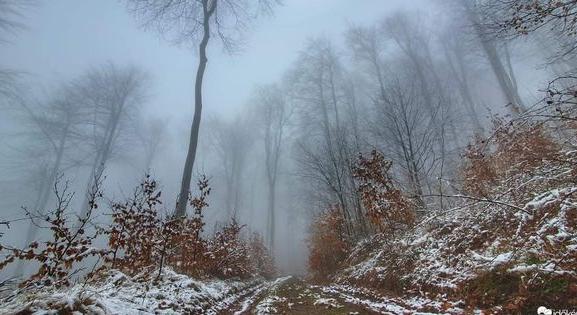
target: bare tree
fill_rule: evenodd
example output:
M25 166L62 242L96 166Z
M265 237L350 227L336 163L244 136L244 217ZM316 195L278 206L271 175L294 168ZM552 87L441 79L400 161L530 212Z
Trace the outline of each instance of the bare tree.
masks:
M385 93L385 68L382 54L386 45L382 37L378 35L378 31L376 27L368 28L359 27L357 26L349 29L346 36L349 46L353 53L355 59L364 63L368 67L368 71L373 74L375 80L378 84L378 93L375 94L382 98L383 98Z
M405 12L400 12L385 19L381 27L386 35L391 38L404 55L408 58L414 70L421 89L425 98L425 105L431 117L433 116L435 111L434 98L434 87L439 91L439 87L440 81L432 65L429 41L428 37L423 29L423 26L412 16Z
M276 205L276 194L280 161L284 139L286 135L286 129L290 116L290 108L288 108L287 101L283 91L275 84L259 88L256 101L257 111L260 117L260 126L262 130L265 158L265 172L268 191L267 208L268 208L267 229L269 248L273 252L275 243Z
M575 72L577 68L575 61L577 54L577 0L560 0L556 1L548 0L531 1L525 0L493 0L480 3L478 10L483 17L485 23L484 27L507 39L509 36L516 37L520 35L533 35L541 45L548 45L544 48L550 56L548 62L553 66L554 77L549 83L546 89L546 96L525 114L556 122L573 120L575 110L574 101L577 89ZM560 129L561 134L567 132Z
M32 176L37 193L32 210L42 214L46 209L52 189L61 173L79 165L70 149L83 141L82 127L86 122L84 109L81 105L71 85L66 85L59 90L46 102L36 102L20 98L18 104L18 112L23 119L22 123L23 131L21 135L25 137L26 146L21 146L18 150L18 162L24 164L27 171L33 166ZM37 226L31 224L26 235L26 244L32 242L36 236L38 231ZM16 274L20 275L22 271L22 265L18 265Z
M227 219L234 218L241 209L243 201L242 195L243 187L242 181L244 172L246 167L247 157L254 142L254 136L245 117L239 116L230 121L213 118L209 123L210 127L209 141L214 151L218 156L221 168L224 173L225 184L225 206L227 210Z
M427 115L428 110L421 104L427 100L411 80L395 78L388 81L386 92L382 103L375 103L375 114L371 130L379 139L383 139L387 146L386 148L392 159L403 170L402 174L408 181L408 185L420 208L424 208L425 204L422 197L424 189L436 170L439 159L435 151L439 134L435 132L435 124L443 123L443 119L438 119L434 116ZM436 107L434 115L439 115L442 108L439 103Z
M208 60L206 51L211 35L216 35L220 38L226 49L230 51L234 49L243 31L250 21L256 17L254 8L270 10L277 1L271 0L261 0L257 1L245 0L184 0L180 1L166 0L128 0L130 9L143 19L144 25L156 27L162 34L173 34L172 40L179 43L187 43L198 44L199 61L195 81L195 109L190 134L187 156L184 167L180 191L174 215L183 218L186 214L186 207L198 142L202 108L202 87L205 70Z
M354 135L353 131L359 126L350 125L359 121L344 118L343 113L352 109L357 104L346 104L355 99L355 95L344 76L345 72L338 55L331 43L326 39L321 38L310 41L305 50L301 53L296 66L287 77L290 94L296 101L300 118L300 131L298 139L299 156L297 160L299 164L301 176L312 180L317 187L310 191L318 195L316 199L323 200L324 207L328 204L337 204L342 212L347 224L347 231L351 237L361 236L354 234L362 230L355 227L363 224L364 218L356 198L355 186L350 167L356 156Z
M484 128L479 116L478 104L474 98L471 88L470 78L471 69L470 65L471 61L466 46L467 41L465 35L454 32L454 23L441 35L440 40L442 47L451 76L456 85L460 95L461 100L473 125L475 132L479 135L484 134Z
M548 62L569 65L572 72L575 68L575 57L577 53L577 41L576 37L577 31L577 0L542 0L538 1L526 0L491 0L478 2L477 9L483 15L483 26L489 34L502 40L508 40L532 34L541 50L547 51Z
M143 102L145 98L144 92L146 76L142 71L134 67L120 67L113 64L107 64L98 68L92 69L75 83L75 88L86 106L90 111L93 146L94 159L88 181L86 199L83 205L85 211L88 210L88 200L90 191L96 181L100 181L107 163L111 158L116 150L120 136L126 134L127 123L135 115L135 111Z
M12 34L25 27L21 21L23 14L22 12L29 7L34 4L35 1L31 0L0 0L0 34ZM4 40L1 36L0 38L0 42Z
M489 30L485 27L486 23L484 20L487 16L480 14L479 9L476 5L476 0L459 0L461 5L462 13L467 19L481 45L487 59L497 79L499 85L507 101L513 115L518 115L526 110L524 103L519 95L514 74L510 66L507 68L503 62L502 57L498 49L495 38L491 35Z
M18 88L16 84L17 79L18 75L18 72L12 70L6 69L0 69L0 97L8 99L14 99L18 93Z
M435 119L440 120L442 116L438 115L438 99L444 99L441 103L443 113L447 116L443 122L439 121L432 126L438 134L436 139L445 139L445 133L450 136L451 146L444 141L437 144L441 149L442 155L445 156L450 152L452 148L459 147L460 141L454 122L456 117L450 95L446 86L444 85L432 55L432 49L430 41L430 36L422 19L417 19L420 17L419 13L413 14L406 12L400 12L385 19L381 26L383 31L396 45L409 62L410 68L413 72L421 90L424 100L423 104L428 111L428 115ZM440 128L444 123L444 128Z
M31 0L0 0L0 44L4 43L7 41L6 37L14 34L24 28L24 25L21 21L23 17L23 12L29 7L33 5L35 1ZM15 90L15 83L17 75L17 71L12 70L0 67L0 96L5 97L14 97L17 92Z

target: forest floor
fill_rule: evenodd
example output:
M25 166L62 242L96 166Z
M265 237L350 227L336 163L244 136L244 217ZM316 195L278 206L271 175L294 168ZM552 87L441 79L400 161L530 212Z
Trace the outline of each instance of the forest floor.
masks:
M440 303L420 298L395 297L383 295L364 289L338 284L315 285L293 276L286 276L271 280L256 278L248 280L215 280L199 281L166 269L159 280L145 276L130 277L116 270L111 270L92 282L79 284L59 290L43 290L32 292L22 292L0 307L0 314L130 314L263 314L449 314L459 314L463 311L454 307L448 308Z
M261 286L220 312L224 314L438 314L437 310L439 305L433 302L416 299L409 299L385 298L381 296L367 294L348 286L334 285L316 285L310 284L298 278L289 276L275 280L266 285Z

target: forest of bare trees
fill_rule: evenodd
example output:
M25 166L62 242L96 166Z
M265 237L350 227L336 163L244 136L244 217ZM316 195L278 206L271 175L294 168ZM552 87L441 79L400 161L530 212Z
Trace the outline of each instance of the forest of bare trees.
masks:
M266 314L343 312L348 313L528 313L542 306L556 310L577 308L577 245L575 183L577 0L434 0L398 6L371 1L373 8L389 8L376 18L361 18L328 27L332 32L299 34L300 47L283 47L289 54L272 58L284 68L273 76L258 72L273 65L255 59L239 74L234 63L244 50L268 52L262 33L296 28L298 22L275 24L294 4L273 0L124 0L118 10L139 36L152 36L155 48L173 45L187 62L178 74L157 71L176 61L154 54L155 68L139 64L135 53L122 49L123 60L90 58L89 66L37 74L13 67L11 60L0 59L0 305L0 314L67 312L115 314L143 312ZM0 51L30 34L27 16L47 5L39 0L0 0ZM221 104L216 96L230 93L239 105ZM170 97L185 85L185 98ZM58 297L64 292L75 296L65 303Z

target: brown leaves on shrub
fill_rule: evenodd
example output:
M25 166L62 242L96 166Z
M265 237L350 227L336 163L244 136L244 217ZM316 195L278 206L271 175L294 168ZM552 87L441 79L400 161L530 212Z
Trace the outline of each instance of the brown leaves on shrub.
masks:
M196 277L246 277L258 274L271 277L275 272L273 261L260 236L255 234L249 239L242 238L241 231L243 227L234 220L226 225L211 238L203 238L204 219L203 211L208 205L207 199L211 190L207 177L203 176L198 180L199 195L189 197L189 202L195 213L189 218L162 217L161 194L156 181L147 175L134 192L133 196L125 202L112 204L112 222L107 228L92 227L91 217L94 210L98 208L97 199L103 196L97 186L90 197L88 210L86 216L70 222L67 218L67 210L73 194L67 192L67 185L62 193L56 190L58 205L55 211L43 216L28 214L32 223L50 230L52 235L51 239L45 242L34 242L23 249L1 246L0 250L9 252L0 263L0 270L17 260L37 261L40 265L39 270L22 285L50 286L57 287L68 286L75 266L89 256L97 256L104 259L104 264L98 269L115 268L132 275L145 271L157 270L160 277L164 266L169 266L179 272ZM99 249L92 247L93 241L100 235L108 236L108 249Z
M250 255L250 259L253 266L255 272L260 274L266 278L271 278L275 276L277 272L275 268L274 260L271 254L268 249L264 244L264 241L260 234L256 233L252 233L249 243Z
M501 119L494 118L494 134L490 139L486 140L477 139L473 144L469 145L464 156L464 165L461 171L461 176L463 180L463 190L468 194L479 197L490 197L498 186L500 191L508 189L503 185L514 184L511 182L505 183L509 179L521 175L530 175L533 171L543 167L548 163L562 166L565 160L560 147L548 133L545 124L525 121L521 123L508 123Z
M332 206L326 211L317 216L310 228L309 251L308 265L314 281L324 281L339 268L341 263L346 259L350 250L350 244L346 241L345 226L345 221L341 211L338 206Z
M202 175L197 184L199 191L198 196L189 196L189 203L195 211L190 218L162 218L157 208L161 203L157 183L148 176L135 192L134 197L125 203L113 205L113 223L108 231L110 247L114 253L108 260L112 268L118 268L129 274L134 274L146 268L153 267L158 269L160 276L163 266L167 265L179 272L196 277L214 276L223 278L236 277L247 277L255 273L271 274L272 260L266 261L264 245L260 244L255 255L251 252L251 244L258 245L257 243L250 243L241 237L242 226L234 220L226 225L211 238L204 238L202 234L205 225L203 211L208 205L207 199L211 190L207 178ZM262 269L256 268L255 266L267 267Z
M249 254L249 250L248 245L240 238L240 233L243 226L239 225L234 218L230 223L224 226L221 231L218 231L212 239L208 243L208 250L207 255L209 255L211 263L209 267L208 273L221 278L238 277L244 278L250 275L252 271Z
M385 232L394 235L399 231L401 231L414 224L415 220L415 205L409 198L405 197L401 191L395 187L391 178L388 173L392 165L391 161L385 160L384 156L379 152L373 150L369 159L360 155L357 165L355 166L353 175L359 183L358 190L363 204L372 223L376 225L381 232Z
M134 192L133 198L123 203L114 203L112 206L112 223L106 232L108 235L108 244L114 254L106 260L111 263L112 268L117 268L129 274L131 274L144 268L155 264L158 259L158 251L161 240L159 237L161 231L168 235L168 231L162 231L163 227L163 223L159 217L156 207L160 204L160 193L157 189L157 183L148 176L146 178Z
M86 231L94 210L98 207L98 198L102 197L98 182L94 187L89 199L89 208L85 216L78 219L69 220L68 216L69 206L74 194L68 192L68 186L67 182L62 189L56 181L54 188L57 201L56 209L45 215L33 214L27 211L28 216L32 223L40 227L49 229L52 237L46 242L33 242L23 249L11 248L5 248L10 252L0 263L0 270L17 259L27 261L35 261L39 263L38 270L24 282L20 286L49 286L60 287L70 285L71 277L75 267L87 257L96 256L105 256L109 251L92 247L92 243L100 233L98 230L88 233Z

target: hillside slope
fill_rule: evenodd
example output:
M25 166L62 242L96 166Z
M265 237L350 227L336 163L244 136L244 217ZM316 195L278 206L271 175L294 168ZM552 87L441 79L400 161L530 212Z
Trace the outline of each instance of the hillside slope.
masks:
M571 308L577 305L577 201L576 169L577 152L563 148L545 136L539 127L531 126L514 133L498 135L488 143L483 143L483 154L479 154L479 144L470 148L463 168L464 188L459 194L447 196L445 200L455 200L451 208L429 209L429 215L413 228L408 230L400 237L392 237L386 233L379 234L356 245L333 280L339 283L410 296L420 296L440 300L462 301L453 305L499 312L534 312L539 305Z

